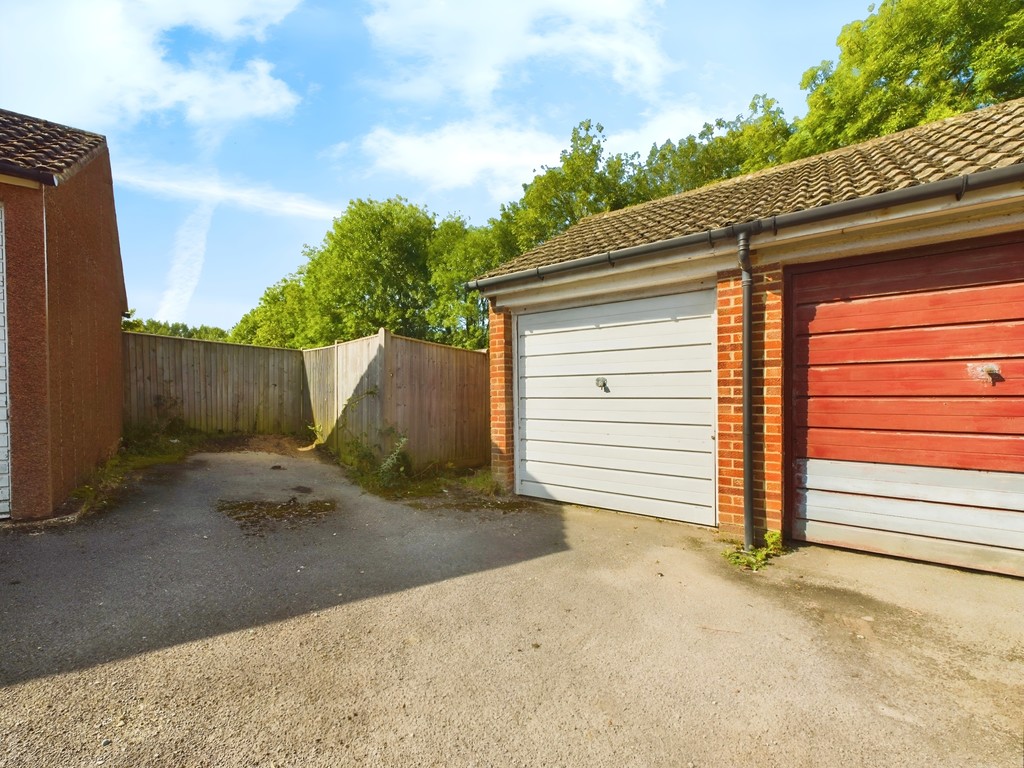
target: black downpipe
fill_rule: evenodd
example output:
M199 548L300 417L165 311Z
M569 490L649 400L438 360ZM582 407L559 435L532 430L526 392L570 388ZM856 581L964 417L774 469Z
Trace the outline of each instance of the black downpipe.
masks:
M750 232L742 228L737 235L738 258L741 271L742 301L742 427L744 531L744 548L749 552L754 546L753 463L753 411L752 388L752 309L753 288L752 271L750 257Z

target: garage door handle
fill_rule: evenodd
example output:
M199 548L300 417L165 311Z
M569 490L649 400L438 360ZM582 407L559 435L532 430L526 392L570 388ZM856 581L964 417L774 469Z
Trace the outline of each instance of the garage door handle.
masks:
M603 391L608 392L607 379L603 377L598 377L595 382L597 387Z

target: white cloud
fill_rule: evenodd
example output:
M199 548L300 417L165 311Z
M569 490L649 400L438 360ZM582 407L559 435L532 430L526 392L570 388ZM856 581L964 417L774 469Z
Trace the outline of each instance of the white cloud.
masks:
M445 191L483 185L493 202L502 203L522 197L522 183L530 181L542 166L554 166L560 162L560 152L567 147L567 139L535 128L524 127L509 118L487 117L449 123L433 131L411 130L399 131L380 126L373 129L361 142L361 148L371 161L372 171L390 173L411 178L424 185L428 191ZM652 145L677 140L700 130L704 123L714 118L709 113L692 106L668 106L644 114L642 123L634 128L607 131L606 151L610 154L638 152L643 160Z
M268 27L280 22L298 6L302 0L137 0L134 5L141 8L145 18L152 24L165 28L180 26L193 26L226 39L251 36L257 39L262 39Z
M653 0L523 0L502 3L473 0L374 0L374 11L364 20L376 44L391 54L406 58L407 66L391 85L391 93L397 97L433 100L453 90L473 106L486 107L493 93L501 87L508 71L531 59L558 59L559 65L604 76L608 71L621 88L647 96L656 92L664 76L675 67L662 51L649 15Z
M483 185L494 202L500 203L519 198L522 194L522 183L531 179L541 166L557 164L564 141L539 130L511 125L502 125L493 120L481 119L448 124L432 132L413 131L399 132L378 126L362 140L362 150L371 157L374 170L399 174L410 177L426 185L428 189L439 191Z
M192 27L224 41L250 37L260 39L269 26L283 19L300 0L50 0L27 2L2 2L4 28L9 31L0 50L0 71L19 74L0 81L0 101L4 107L98 131L108 131L131 125L149 113L180 109L192 127L205 130L253 117L286 114L298 103L298 97L283 81L273 76L270 63L255 57L238 66L226 58L227 51L213 47L197 53L186 63L169 58L164 35L177 28Z
M606 149L612 153L627 153L638 152L644 160L652 145L656 144L660 146L668 140L675 142L691 134L697 134L706 122L713 122L716 116L710 112L693 106L680 105L651 110L643 114L643 122L635 128L607 132Z
M184 315L199 282L205 258L207 238L212 220L215 204L204 202L194 209L179 227L176 234L171 266L166 286L156 313L156 319L167 321L176 321Z
M341 212L341 208L298 193L285 192L264 184L255 184L242 181L225 181L212 169L160 165L128 161L116 161L113 170L115 183L165 197L209 204L226 204L245 210L280 216L330 221Z

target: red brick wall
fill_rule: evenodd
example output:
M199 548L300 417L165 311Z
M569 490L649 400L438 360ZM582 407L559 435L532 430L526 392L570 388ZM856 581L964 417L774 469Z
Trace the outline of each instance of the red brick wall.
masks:
M116 450L122 431L123 379L121 313L127 310L117 228L109 156L105 150L70 179L47 193L47 207L49 310L48 318L50 371L51 481L55 502L60 502Z
M47 282L45 269L44 192L0 183L0 201L4 208L8 345L12 501L11 515L14 519L40 517L50 514L54 504L50 478L50 421L48 415L49 360L47 354Z
M126 307L109 160L105 151L57 188L29 189L0 183L0 201L4 206L8 303L12 468L12 518L19 519L46 517L116 449L121 435L123 386L120 316Z
M782 373L782 269L777 265L755 267L753 276L752 339L753 368L752 377L754 423L754 503L756 538L761 538L766 530L780 531L782 527L783 497L782 478ZM719 528L726 533L741 536L743 531L742 340L742 294L740 274L737 270L719 274L718 286L718 346L719 368L718 401L718 486Z
M493 478L508 490L514 488L514 418L513 379L513 323L511 312L496 309L492 299L489 311L490 409L491 469Z

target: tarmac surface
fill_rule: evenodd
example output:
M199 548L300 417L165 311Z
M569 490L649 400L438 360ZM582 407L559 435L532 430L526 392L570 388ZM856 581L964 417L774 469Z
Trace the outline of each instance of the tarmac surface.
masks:
M725 545L712 530L578 507L468 497L456 491L406 503L381 500L350 484L338 468L309 454L245 451L194 455L184 465L151 471L134 494L108 513L73 524L0 528L0 766L674 766L985 766L1015 768L1024 765L1024 581L817 547L800 547L758 573L740 571L720 557Z

